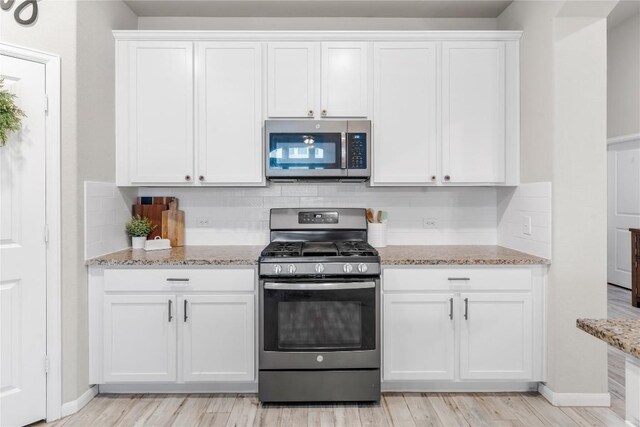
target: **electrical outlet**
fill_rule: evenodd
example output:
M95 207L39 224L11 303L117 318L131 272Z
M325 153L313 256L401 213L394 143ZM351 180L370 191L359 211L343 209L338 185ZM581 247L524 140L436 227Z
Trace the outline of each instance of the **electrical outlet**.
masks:
M197 219L197 226L200 227L211 227L212 223L212 222L211 218L206 217L202 217Z
M432 219L424 218L423 221L423 228L426 229L433 229L437 228L437 219Z
M523 216L523 225L522 223L523 228L522 230L524 235L531 235L532 233L532 220L531 216Z

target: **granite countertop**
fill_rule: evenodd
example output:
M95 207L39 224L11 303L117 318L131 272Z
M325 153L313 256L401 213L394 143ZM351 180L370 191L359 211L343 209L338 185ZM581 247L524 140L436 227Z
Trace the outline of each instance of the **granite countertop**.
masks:
M403 245L401 246L389 246L378 250L380 254L383 265L545 265L551 262L547 259L499 246L487 245L455 245L411 246Z
M389 246L379 250L383 265L540 265L548 264L549 260L498 246L447 245L439 246L402 246ZM187 266L210 265L255 265L263 246L186 246L173 248L169 250L149 251L128 249L87 260L86 264L92 266L142 266L165 265Z
M640 319L577 319L577 326L578 328L593 336L606 342L612 346L624 352L637 358L640 358Z
M179 266L222 265L255 265L264 246L248 246L234 245L232 246L193 246L175 247L168 250L147 251L140 249L135 250L127 249L87 260L85 265L94 266L152 266L156 265Z

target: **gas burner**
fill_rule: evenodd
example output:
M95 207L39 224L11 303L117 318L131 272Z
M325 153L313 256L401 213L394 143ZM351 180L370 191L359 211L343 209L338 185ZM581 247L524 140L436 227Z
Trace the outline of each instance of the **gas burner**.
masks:
M378 252L370 245L363 241L346 241L342 242L337 242L336 245L341 256L377 256Z
M302 251L303 242L272 242L262 251L261 256L266 257L292 257L301 255Z

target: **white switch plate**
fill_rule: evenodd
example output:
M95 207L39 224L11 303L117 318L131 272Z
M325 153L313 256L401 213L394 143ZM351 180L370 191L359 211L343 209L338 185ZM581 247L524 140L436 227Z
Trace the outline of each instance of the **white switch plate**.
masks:
M197 219L197 226L200 227L211 227L212 223L212 222L211 218L205 217L201 217Z
M523 216L523 234L527 235L531 235L532 233L532 220L531 216Z
M437 228L437 219L432 219L424 218L423 221L423 228L426 229L433 229Z

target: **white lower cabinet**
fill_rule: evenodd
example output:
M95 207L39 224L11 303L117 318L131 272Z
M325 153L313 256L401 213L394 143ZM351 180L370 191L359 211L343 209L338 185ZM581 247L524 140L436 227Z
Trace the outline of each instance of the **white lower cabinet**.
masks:
M392 380L450 380L454 378L454 369L455 331L453 319L454 294L389 294L384 297L384 367L385 379Z
M530 293L461 293L460 298L464 307L460 338L460 379L495 380L499 379L510 380L521 379L525 380L532 377L532 345L533 339L532 316L532 301Z
M176 295L104 295L104 382L164 382L176 380L176 336L177 320L175 315Z
M185 381L250 381L254 379L254 295L186 295L180 298L180 305L183 310L182 321L182 334L183 377Z
M167 383L219 382L251 383L255 381L255 269L154 269L137 268L133 269L89 269L90 382L94 384Z
M544 380L544 293L546 267L522 268L393 268L383 270L383 381L476 381L531 382Z

